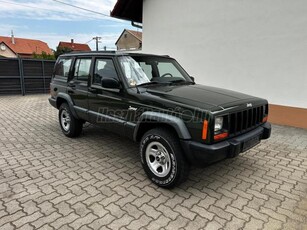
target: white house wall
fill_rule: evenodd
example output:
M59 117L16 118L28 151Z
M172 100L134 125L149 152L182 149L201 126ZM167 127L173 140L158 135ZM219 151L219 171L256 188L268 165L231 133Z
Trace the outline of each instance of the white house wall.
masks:
M192 1L180 0L144 0L143 17L143 52L162 54L168 54L176 58L192 76L196 78L197 83L222 87L269 99L270 103L289 106L307 108L307 0L301 0L290 1L286 0L196 0Z

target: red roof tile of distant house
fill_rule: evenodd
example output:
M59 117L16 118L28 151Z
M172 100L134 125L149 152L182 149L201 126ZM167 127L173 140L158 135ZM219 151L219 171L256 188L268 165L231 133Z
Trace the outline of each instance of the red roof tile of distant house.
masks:
M133 35L134 36L141 41L142 41L142 32L131 30L125 30L127 31Z
M26 55L31 55L34 53L38 54L42 54L43 51L47 54L52 54L51 50L46 43L39 40L28 39L22 38L16 38L0 36L0 43L2 42L6 44L11 50L17 54Z
M142 42L142 32L132 30L124 29L123 31L115 43L115 45L117 45L119 41L125 32L128 32L129 33L141 42Z
M91 51L90 47L86 44L77 43L71 42L64 42L60 41L58 46L60 47L64 47L69 48L74 51Z

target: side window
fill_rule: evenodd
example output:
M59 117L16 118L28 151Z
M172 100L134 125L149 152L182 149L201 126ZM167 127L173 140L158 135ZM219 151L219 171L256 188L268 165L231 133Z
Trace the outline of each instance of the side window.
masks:
M102 59L98 58L100 59L96 59L95 64L95 68L94 75L93 79L92 84L99 85L100 87L101 83L101 79L104 77L113 78L118 79L118 76L116 72L114 64L112 60L113 59Z
M87 81L90 74L91 59L87 59L83 58L85 59L77 59L75 63L74 74L74 79L80 80L83 81Z
M57 63L56 64L54 74L55 77L68 78L71 64L72 60L73 59L59 59Z

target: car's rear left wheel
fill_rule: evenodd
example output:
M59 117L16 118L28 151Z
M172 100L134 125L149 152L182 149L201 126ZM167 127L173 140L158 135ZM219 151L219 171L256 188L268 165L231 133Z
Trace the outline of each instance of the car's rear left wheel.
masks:
M62 103L59 109L59 121L62 131L66 136L71 137L76 137L80 135L82 131L83 123L82 121L74 117L71 112L68 104L66 103Z

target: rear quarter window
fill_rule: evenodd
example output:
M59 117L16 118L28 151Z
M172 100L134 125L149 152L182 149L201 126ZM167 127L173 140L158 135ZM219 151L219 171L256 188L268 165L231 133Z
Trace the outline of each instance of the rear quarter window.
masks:
M72 58L61 58L56 62L54 72L54 78L58 78L60 79L67 80L68 76L69 76L72 60Z

